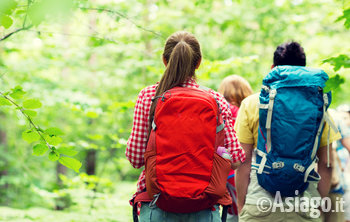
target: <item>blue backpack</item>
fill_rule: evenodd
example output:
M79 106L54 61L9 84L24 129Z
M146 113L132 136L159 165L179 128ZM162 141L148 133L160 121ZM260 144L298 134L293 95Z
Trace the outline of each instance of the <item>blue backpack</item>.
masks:
M259 185L274 195L278 190L282 196L295 196L303 192L307 189L310 180L316 181L320 180L320 175L314 170L318 159L315 152L317 152L325 121L327 121L332 128L335 127L330 120L326 111L331 101L331 93L324 93L323 90L325 83L328 79L328 75L322 70L298 66L277 66L271 70L269 74L263 79L263 84L259 98L259 123L258 138L256 162L252 164L252 169L257 170L257 176Z

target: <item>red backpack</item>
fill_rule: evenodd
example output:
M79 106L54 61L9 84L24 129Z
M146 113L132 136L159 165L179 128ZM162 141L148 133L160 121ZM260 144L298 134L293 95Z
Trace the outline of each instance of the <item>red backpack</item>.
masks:
M157 98L158 99L155 111L154 119L146 151L144 155L145 160L146 188L149 196L158 207L165 211L177 213L187 213L199 211L213 207L214 204L230 205L232 202L229 194L226 188L226 181L231 168L230 161L219 156L216 152L218 146L224 146L224 124L219 106L215 98L210 94L203 90L195 88L175 87Z

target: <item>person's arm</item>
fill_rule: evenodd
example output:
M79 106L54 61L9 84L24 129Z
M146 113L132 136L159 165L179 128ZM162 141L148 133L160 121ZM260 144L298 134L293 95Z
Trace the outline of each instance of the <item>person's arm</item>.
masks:
M341 142L342 144L348 151L350 154L350 137L346 137L346 138L341 139Z
M225 122L224 132L225 130L224 146L229 154L231 155L232 159L231 163L231 167L233 170L237 168L241 163L245 161L245 153L237 139L236 134L233 127L233 119L231 110L229 107L229 105L222 95L212 90L209 91L214 95L218 102L220 106L222 117Z
M148 125L149 125L148 120L148 116L149 116L147 112L145 112L146 108L146 104L143 102L144 98L145 91L143 89L139 94L135 106L133 120L133 125L132 129L131 134L127 142L126 152L125 153L127 158L131 164L135 168L141 168L144 164L144 153L146 149L147 145Z
M332 171L333 165L333 157L332 146L330 143L329 148L329 158L328 160L327 151L327 146L320 147L318 150L317 155L319 159L318 166L318 173L320 174L321 178L321 179L318 184L318 190L322 198L327 196L330 190L331 186ZM327 163L329 159L329 167L327 167Z
M250 180L250 176L252 157L253 151L254 149L253 144L247 144L241 143L241 145L244 151L245 151L246 159L237 169L236 171L235 180L237 195L237 200L238 212L242 212L241 211L245 203L245 198Z

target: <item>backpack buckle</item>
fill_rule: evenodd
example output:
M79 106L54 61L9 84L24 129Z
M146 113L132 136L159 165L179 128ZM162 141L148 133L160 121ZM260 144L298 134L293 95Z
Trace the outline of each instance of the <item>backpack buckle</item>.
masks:
M323 94L323 98L325 106L328 106L329 103L328 96L327 94Z
M262 85L262 87L261 87L264 91L269 92L270 90L270 88L268 86Z
M156 203L161 193L157 193L159 194L155 194L153 200L149 203L149 207L153 209L154 208L156 207Z
M151 100L153 103L156 99L161 98L161 101L164 102L166 98L167 99L171 97L171 93L168 89L168 91L165 91L162 95L156 96L151 99ZM168 92L169 96L167 98L166 95Z
M284 162L280 161L281 162L273 162L272 164L272 168L275 169L280 169L284 167Z
M305 171L305 167L297 163L296 162L293 166L294 169L299 172L303 173Z
M272 91L271 89L269 96L270 100L274 100L275 97L277 93L277 91L278 90L274 89Z

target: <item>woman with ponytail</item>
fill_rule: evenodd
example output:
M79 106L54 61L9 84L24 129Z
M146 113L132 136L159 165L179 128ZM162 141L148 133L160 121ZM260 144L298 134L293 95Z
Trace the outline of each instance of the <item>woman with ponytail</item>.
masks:
M147 146L148 140L154 124L153 120L157 104L157 98L164 98L168 91L175 87L194 88L200 88L196 81L195 70L199 67L202 57L199 43L193 35L187 32L181 31L173 34L166 41L162 58L165 66L165 71L159 82L143 89L138 96L135 107L132 131L127 143L126 152L126 156L134 168L142 168L145 164L144 156ZM134 210L134 221L138 219L136 212L140 214L141 221L220 221L219 209L217 205L208 209L187 213L171 213L160 209L155 205L150 207L147 201L148 196L138 201L134 201L136 196L146 191L146 185L145 170L143 170L139 178L137 185L137 190L131 201L131 205L138 206ZM208 93L217 100L222 117L225 122L224 131L224 146L231 159L231 166L234 168L245 160L245 155L236 138L232 123L232 116L229 105L221 95L213 90L209 90ZM205 140L205 138L192 138L193 141ZM193 119L201 113L193 113ZM193 131L197 130L194 127Z

